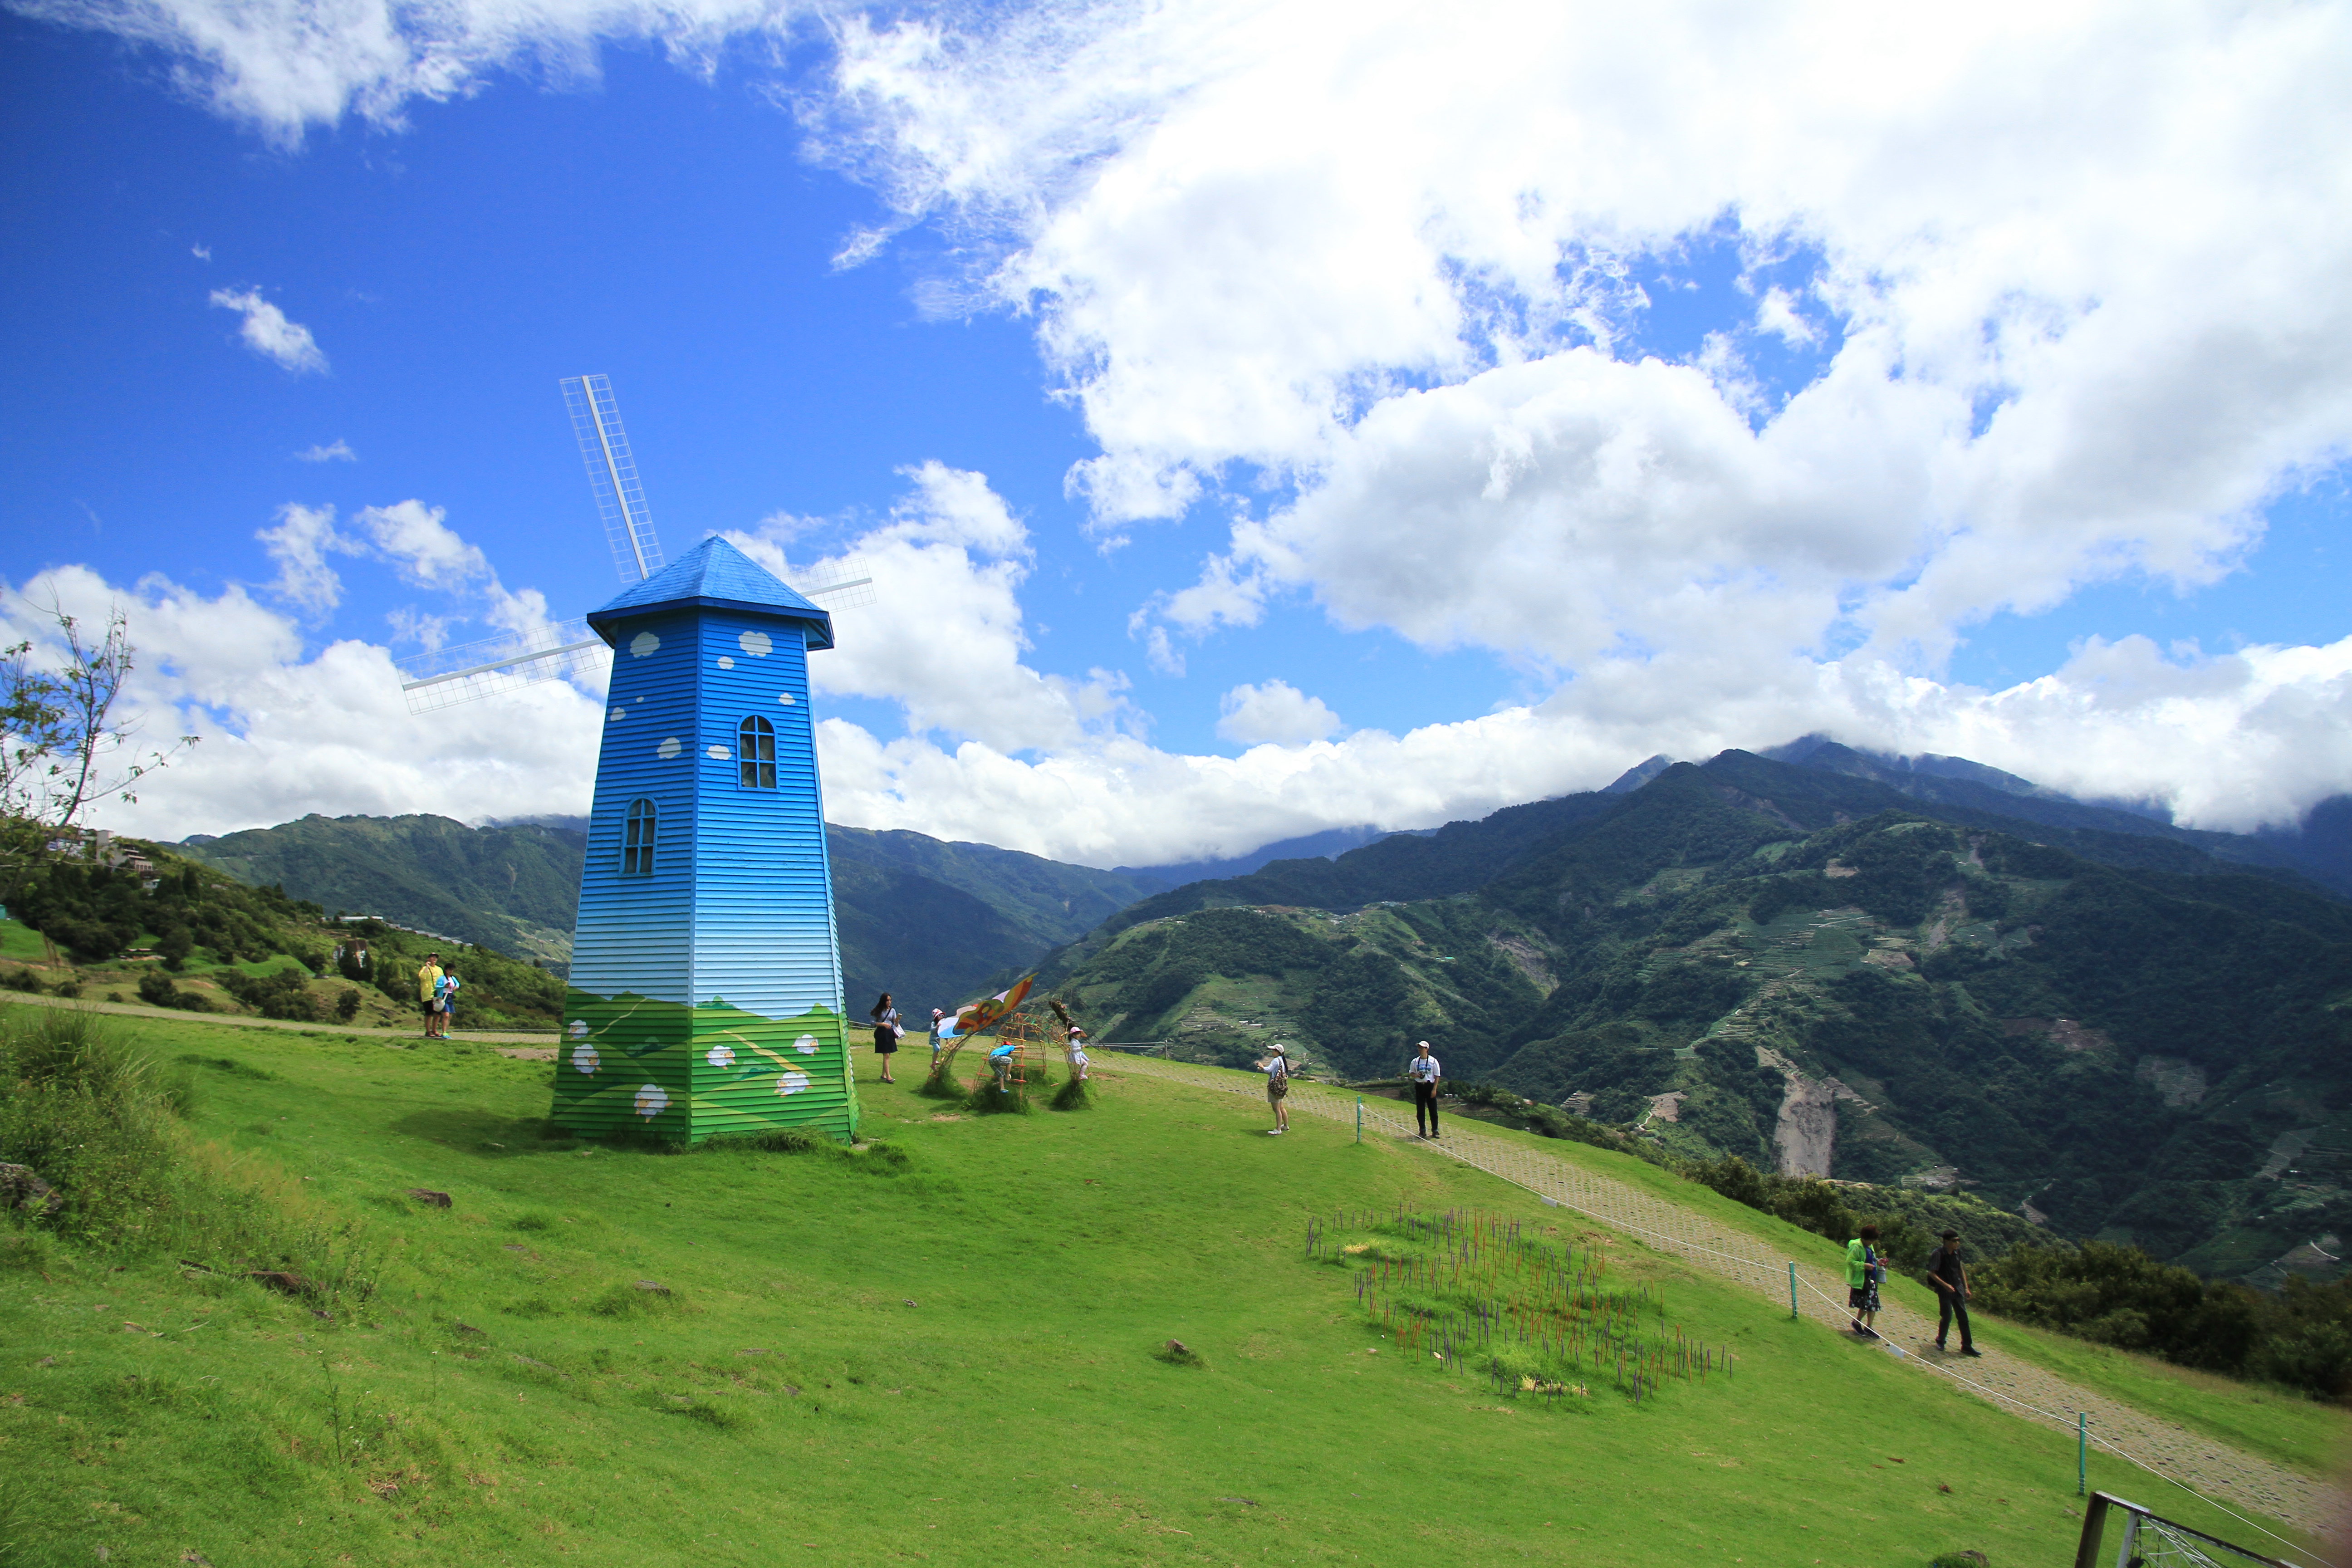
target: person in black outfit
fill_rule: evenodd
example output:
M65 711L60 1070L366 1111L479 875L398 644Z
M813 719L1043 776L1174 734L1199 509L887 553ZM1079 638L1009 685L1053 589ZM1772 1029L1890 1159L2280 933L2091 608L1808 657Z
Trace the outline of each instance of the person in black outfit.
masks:
M1438 1093L1441 1072L1440 1064L1431 1053L1430 1043L1424 1040L1417 1043L1417 1055L1407 1064L1406 1076L1412 1085L1416 1115L1417 1137L1436 1138L1438 1134Z
M874 1048L881 1059L880 1081L887 1084L896 1082L892 1071L892 1058L898 1048L898 1042L903 1028L898 1012L894 1005L891 994L884 992L869 1013L874 1024Z
M1928 1266L1928 1281L1937 1293L1940 1310L1936 1344L1938 1351L1947 1349L1947 1336L1956 1318L1961 1333L1961 1355L1975 1357L1982 1354L1973 1347L1971 1330L1966 1302L1970 1290L1960 1258L1958 1232L1948 1230L1941 1234L1943 1247L1931 1256Z

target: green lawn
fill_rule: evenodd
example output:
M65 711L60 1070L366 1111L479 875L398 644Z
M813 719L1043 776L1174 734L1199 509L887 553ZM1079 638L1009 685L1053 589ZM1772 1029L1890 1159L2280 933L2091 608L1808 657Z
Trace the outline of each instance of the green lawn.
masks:
M2171 1365L2166 1362L1976 1314L1978 1336L2059 1375L2106 1392L2126 1403L2306 1473L2333 1479L2344 1474L2352 1439L2352 1411L2306 1399L2292 1389L2238 1382ZM1524 1141L1547 1153L1642 1188L1760 1240L1781 1255L1825 1270L1843 1271L1844 1247L1746 1205L1636 1157L1480 1122L1482 1133ZM1906 1278L1890 1279L1884 1293L1933 1319L1937 1310L1931 1290Z
M47 947L42 936L16 919L0 920L0 960L31 963L44 963L47 957Z
M661 1155L543 1140L548 1069L469 1047L414 1049L188 1022L120 1023L158 1053L243 1064L205 1067L194 1125L322 1232L353 1222L383 1281L373 1302L331 1321L251 1284L189 1282L168 1263L51 1254L0 1274L0 1534L21 1562L176 1563L193 1551L218 1564L464 1563L1250 1562L1906 1564L1975 1546L1997 1567L2068 1561L2076 1527L2072 1440L2021 1422L1723 1284L1602 1236L1620 1279L1648 1279L1686 1332L1738 1348L1737 1380L1675 1385L1639 1410L1604 1394L1554 1410L1401 1356L1355 1310L1347 1272L1303 1258L1305 1220L1350 1208L1466 1206L1556 1226L1562 1214L1478 1173L1303 1116L1275 1140L1251 1101L1142 1079L1108 1079L1090 1111L937 1121L938 1103L865 1081L866 1134L904 1152ZM2095 1457L2091 1480L2153 1502L2143 1481ZM2179 1517L2228 1536L2243 1529L2174 1494ZM1202 1353L1203 1369L1153 1359L1171 1335ZM420 1185L453 1194L446 1212L401 1195Z

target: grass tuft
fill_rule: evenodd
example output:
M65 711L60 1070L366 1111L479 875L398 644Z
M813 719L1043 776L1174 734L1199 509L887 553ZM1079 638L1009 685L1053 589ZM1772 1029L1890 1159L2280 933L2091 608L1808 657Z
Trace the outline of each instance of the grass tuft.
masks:
M685 1303L682 1294L671 1288L653 1280L612 1285L590 1302L588 1310L596 1315L610 1318L626 1318L678 1310Z
M695 1399L675 1412L724 1432L739 1431L749 1425L749 1419L740 1410L706 1399Z
M758 1133L714 1137L697 1146L698 1152L707 1153L740 1153L761 1152L796 1153L813 1151L830 1142L806 1128L782 1128L765 1131Z
M1208 1363L1201 1354L1179 1340L1171 1338L1152 1351L1152 1358L1171 1365L1205 1370Z
M1021 1086L1012 1086L1000 1089L991 1076L983 1079L965 1095L964 1105L967 1111L975 1115L1013 1114L1029 1114L1032 1109L1028 1096Z
M236 1077L259 1081L276 1081L278 1075L265 1068L257 1068L237 1058L220 1056L205 1056L194 1053L184 1053L174 1058L177 1063L190 1067L209 1068Z

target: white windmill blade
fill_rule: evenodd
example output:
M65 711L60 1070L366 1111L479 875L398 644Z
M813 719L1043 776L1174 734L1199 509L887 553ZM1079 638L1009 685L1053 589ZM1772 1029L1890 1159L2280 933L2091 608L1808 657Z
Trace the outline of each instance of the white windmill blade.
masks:
M583 619L573 619L529 633L514 633L415 656L396 663L411 713L422 714L550 679L598 669L609 657L609 648Z
M863 556L853 555L832 559L807 569L791 573L789 584L807 599L822 603L826 609L863 608L877 602L874 581Z
M607 376L599 374L563 378L561 384L591 483L622 580L630 585L652 576L664 563Z

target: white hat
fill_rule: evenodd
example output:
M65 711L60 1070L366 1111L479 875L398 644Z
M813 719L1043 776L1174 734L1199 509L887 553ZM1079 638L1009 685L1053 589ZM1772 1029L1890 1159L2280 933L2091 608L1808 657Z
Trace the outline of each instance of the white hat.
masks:
M1430 1042L1424 1040L1417 1042L1418 1048L1424 1049L1430 1048Z
M1285 1047L1282 1044L1276 1043L1269 1047L1273 1055L1286 1055Z

